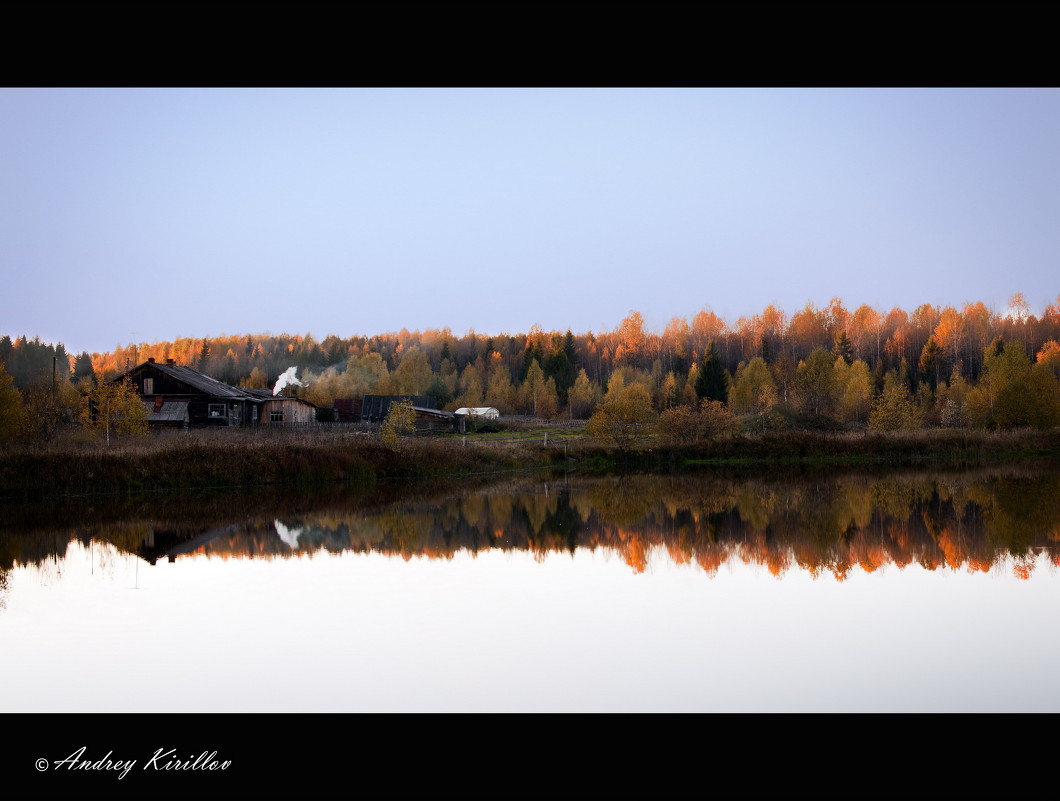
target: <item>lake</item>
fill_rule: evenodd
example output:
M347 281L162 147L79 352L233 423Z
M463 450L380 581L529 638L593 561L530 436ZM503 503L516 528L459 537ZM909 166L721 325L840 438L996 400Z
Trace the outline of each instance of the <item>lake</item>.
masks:
M1060 622L1060 472L1051 467L1017 465L942 475L922 470L599 476L530 472L433 482L330 486L311 493L278 487L210 494L161 493L141 499L95 498L4 505L0 547L0 634L5 660L0 712L184 713L337 712L1060 712L1060 645L1051 633Z

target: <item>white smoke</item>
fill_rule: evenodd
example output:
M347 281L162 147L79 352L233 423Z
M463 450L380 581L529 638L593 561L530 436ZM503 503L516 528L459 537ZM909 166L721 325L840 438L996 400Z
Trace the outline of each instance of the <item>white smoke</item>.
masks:
M274 527L280 539L292 549L298 548L298 538L304 530L300 527L294 528L289 528L278 520L274 520Z
M287 386L292 385L303 387L306 385L296 378L297 367L289 367L284 373L280 375L274 387L273 395L279 395L282 390Z

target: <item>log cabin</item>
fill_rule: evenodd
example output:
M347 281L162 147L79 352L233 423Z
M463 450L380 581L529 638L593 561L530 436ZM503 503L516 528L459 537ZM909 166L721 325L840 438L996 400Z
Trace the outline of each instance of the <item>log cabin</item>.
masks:
M136 386L148 411L148 424L153 427L237 427L314 422L316 406L304 400L275 394L268 390L253 390L233 387L185 365L179 365L171 358L163 363L150 359L113 380L118 381L127 378Z

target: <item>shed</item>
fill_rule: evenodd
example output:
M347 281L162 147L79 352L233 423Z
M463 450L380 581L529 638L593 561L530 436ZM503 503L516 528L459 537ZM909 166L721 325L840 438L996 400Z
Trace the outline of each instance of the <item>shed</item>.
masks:
M355 422L361 420L361 412L362 402L360 398L352 399L340 399L336 398L333 402L333 410L335 414L335 419L341 422Z
M454 413L436 409L412 406L416 417L415 425L418 430L433 431L437 429L450 430L460 430L458 424L459 418Z
M279 395L269 398L263 401L260 423L264 425L279 425L312 423L316 421L316 415L317 407L311 402L298 398Z
M397 395L364 395L361 404L361 413L360 420L365 421L380 421L385 419L392 403L403 401L409 402L414 407L424 409L436 409L436 404L433 396Z

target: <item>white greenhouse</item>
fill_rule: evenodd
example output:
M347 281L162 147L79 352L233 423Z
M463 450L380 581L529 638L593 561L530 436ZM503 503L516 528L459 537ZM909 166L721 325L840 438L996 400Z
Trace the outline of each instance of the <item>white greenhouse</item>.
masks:
M455 414L460 415L466 415L470 417L476 417L486 419L499 419L500 415L499 410L494 407L463 407L456 410Z

